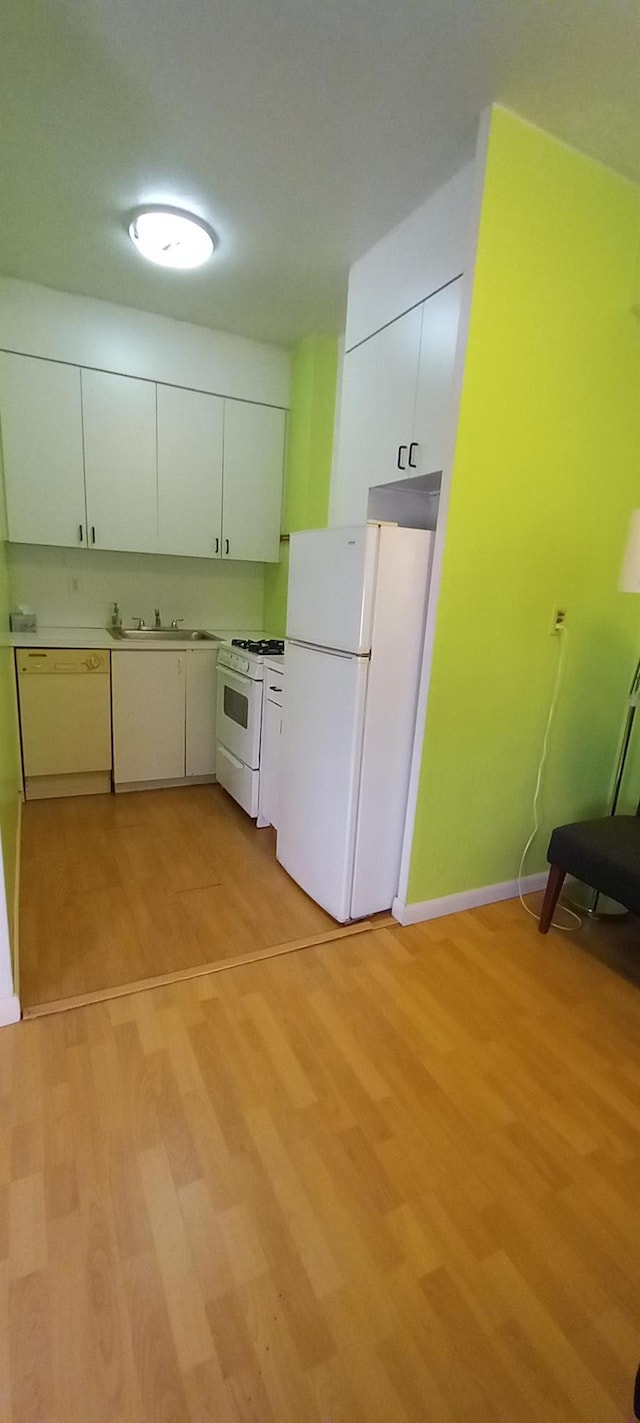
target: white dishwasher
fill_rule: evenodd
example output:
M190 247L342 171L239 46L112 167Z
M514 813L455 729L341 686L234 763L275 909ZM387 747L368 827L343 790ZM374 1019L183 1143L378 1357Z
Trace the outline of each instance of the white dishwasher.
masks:
M111 758L110 653L99 649L19 649L16 654L25 794L26 799L111 792Z

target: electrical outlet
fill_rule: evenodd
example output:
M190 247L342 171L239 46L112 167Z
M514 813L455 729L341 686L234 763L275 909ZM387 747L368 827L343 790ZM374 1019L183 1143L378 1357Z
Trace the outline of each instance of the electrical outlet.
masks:
M557 605L554 611L550 631L550 635L559 635L566 624L566 608Z
M80 595L81 591L81 580L79 576L75 575L71 575L69 579L69 587L71 595Z

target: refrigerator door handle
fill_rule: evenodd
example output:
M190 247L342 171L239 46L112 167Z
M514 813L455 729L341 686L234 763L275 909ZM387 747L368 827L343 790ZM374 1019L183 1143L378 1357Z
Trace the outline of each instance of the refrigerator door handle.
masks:
M291 645L307 649L325 655L348 660L354 659L359 660L370 660L371 655L370 651L359 653L333 648L331 648L297 639L289 638L286 642Z

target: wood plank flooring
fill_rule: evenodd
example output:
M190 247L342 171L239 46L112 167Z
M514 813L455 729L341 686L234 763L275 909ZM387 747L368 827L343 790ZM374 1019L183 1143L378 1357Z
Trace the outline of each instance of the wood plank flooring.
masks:
M514 902L415 927L364 934L308 951L4 1029L0 1034L0 1419L5 1423L515 1423L622 1423L630 1418L632 1379L640 1357L640 991L603 961L609 942L632 969L638 928L541 937Z
M275 861L275 833L271 828L260 830L218 786L201 786L109 796L80 797L27 803L24 808L20 918L20 998L26 1007L198 966L332 930L336 923L300 890Z

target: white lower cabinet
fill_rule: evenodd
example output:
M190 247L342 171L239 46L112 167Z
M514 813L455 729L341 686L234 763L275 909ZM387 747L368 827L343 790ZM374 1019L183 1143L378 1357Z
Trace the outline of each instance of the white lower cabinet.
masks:
M215 674L216 650L140 650L112 652L112 697L115 788L137 787L142 784L183 781L189 777L213 777L215 768Z
M282 674L277 677L266 667L266 694L264 704L261 744L258 816L257 823L260 828L271 825L278 829L281 764L281 746L283 711L282 706ZM270 691L270 683L274 684Z
M217 650L194 650L187 651L186 720L186 777L215 776L216 766L216 678Z

